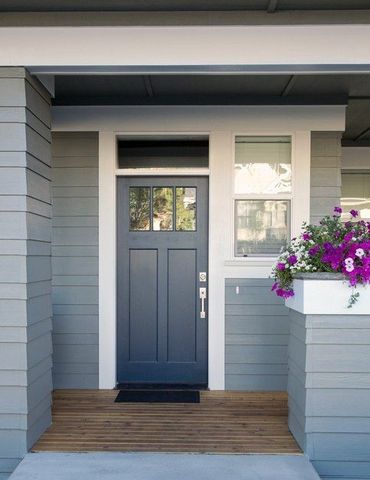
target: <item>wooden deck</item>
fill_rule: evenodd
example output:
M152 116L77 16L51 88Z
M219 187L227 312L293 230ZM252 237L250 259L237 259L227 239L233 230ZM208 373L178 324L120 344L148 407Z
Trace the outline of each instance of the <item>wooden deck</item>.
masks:
M180 452L237 453L300 454L300 450L288 429L287 422L287 397L285 393L201 392L201 404L153 404L113 403L118 391L78 390L59 390L54 393L53 416L53 424L33 447L32 451L109 451L132 452Z

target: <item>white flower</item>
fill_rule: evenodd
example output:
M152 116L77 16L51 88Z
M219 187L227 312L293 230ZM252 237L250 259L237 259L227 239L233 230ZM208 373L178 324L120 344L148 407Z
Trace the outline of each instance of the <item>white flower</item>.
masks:
M344 261L346 266L349 265L353 265L354 260L351 258L349 257L344 260L346 261Z
M354 269L354 268L353 264L346 264L345 268L348 273L349 271L349 273L353 271Z
M365 254L364 250L361 248L357 248L355 254L357 257L362 258Z

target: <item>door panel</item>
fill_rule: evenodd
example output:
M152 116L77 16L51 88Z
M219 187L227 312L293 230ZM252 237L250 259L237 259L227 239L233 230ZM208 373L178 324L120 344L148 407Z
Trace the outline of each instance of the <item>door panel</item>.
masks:
M157 258L158 254L157 250L136 250L132 249L130 252L130 263L129 267L130 273L129 298L129 316L130 348L129 358L135 361L158 361L157 348L158 316L157 313L157 286L158 282L157 275Z
M171 249L168 253L168 360L176 362L196 362L196 323L198 319L196 309L196 250L187 250Z
M121 177L117 181L117 383L153 383L208 384L208 319L200 317L201 302L199 298L199 287L207 288L207 282L199 280L199 272L207 272L208 242L208 179L201 177Z

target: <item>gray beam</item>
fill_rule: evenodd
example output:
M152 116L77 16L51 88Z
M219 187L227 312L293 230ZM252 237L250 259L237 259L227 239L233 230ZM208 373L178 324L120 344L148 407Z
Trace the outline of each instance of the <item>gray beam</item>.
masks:
M194 26L231 25L295 25L362 24L370 24L370 10L320 10L306 11L292 10L286 11L278 10L272 15L265 10L258 11L201 11L163 12L109 12L105 11L93 12L0 12L0 27L55 26L111 26L181 26L190 25Z
M330 96L295 96L283 97L278 95L274 96L254 95L164 95L151 97L142 95L138 96L75 96L68 95L64 97L57 96L53 102L53 106L114 105L216 105L347 105L347 97L342 95Z
M84 74L89 75L138 75L183 74L205 74L214 75L221 74L240 75L244 74L253 75L263 75L268 74L275 75L288 74L292 75L317 74L355 74L370 73L370 63L366 64L321 64L317 65L313 64L304 65L237 65L233 64L229 65L185 65L163 66L165 65L151 66L146 65L138 66L131 65L125 66L102 66L98 65L94 66L28 66L28 70L35 75L80 75Z

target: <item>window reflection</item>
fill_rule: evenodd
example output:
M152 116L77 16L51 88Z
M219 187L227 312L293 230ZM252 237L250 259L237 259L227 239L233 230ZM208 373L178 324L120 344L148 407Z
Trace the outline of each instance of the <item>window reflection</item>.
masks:
M358 211L359 215L358 219L370 220L370 172L353 173L351 172L347 173L342 173L342 192L341 205L343 210L342 219L344 220L348 220L352 217L349 212L353 209Z
M290 137L237 137L235 147L235 193L254 194L267 194L286 193L291 192L291 142Z
M267 255L279 253L281 247L286 244L288 235L288 221L289 201L283 200L238 200L235 202L236 208L236 254L240 256L252 254L257 254Z
M169 231L173 230L173 189L169 187L154 187L153 190L153 231Z
M176 187L176 230L181 231L196 231L196 187Z
M129 192L129 206L130 226L130 230L137 231L146 231L150 230L150 187L130 187Z

